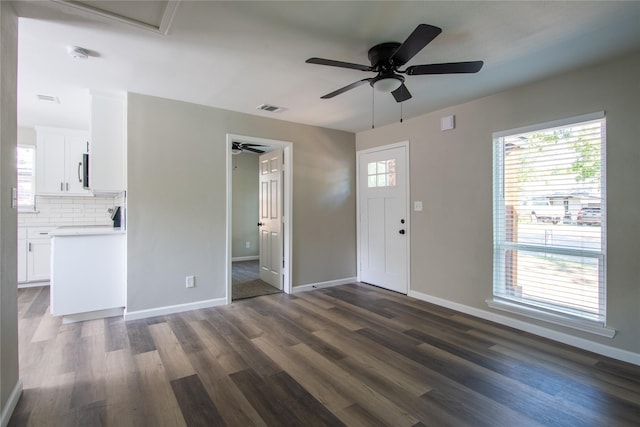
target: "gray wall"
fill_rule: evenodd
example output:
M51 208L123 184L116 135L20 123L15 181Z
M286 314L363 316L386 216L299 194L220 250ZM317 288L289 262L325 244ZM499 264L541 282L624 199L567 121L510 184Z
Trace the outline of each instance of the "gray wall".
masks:
M320 128L137 94L130 94L128 100L128 273L127 310L135 311L225 297L225 254L226 137L228 133L293 142L293 239L292 282L294 286L339 279L355 276L355 134ZM196 275L196 289L185 289L185 275Z
M257 225L259 212L258 205L259 190L258 175L259 155L251 152L244 152L232 156L232 165L233 169L232 178L232 257L259 256L258 239L259 235ZM250 242L250 248L246 248L246 242Z
M607 118L608 264L607 269L608 325L618 330L617 336L611 340L543 323L533 323L624 350L640 354L640 308L640 220L640 126L638 102L640 98L640 55L634 55L597 66L566 74L408 120L403 124L395 124L356 134L356 145L358 150L405 140L410 140L411 172L411 199L424 201L424 211L411 213L411 284L412 290L482 310L490 310L484 301L492 295L492 132L520 127L605 110ZM440 118L451 114L456 115L456 130L439 132Z
M2 101L0 112L0 196L0 276L0 403L1 413L4 413L9 398L18 383L17 294L17 218L16 210L12 208L10 199L11 189L16 186L16 165L17 115L16 111L17 99L17 18L10 3L0 1L0 97Z
M34 128L22 127L18 127L17 132L17 143L21 145L36 145L37 141L37 136L36 132Z

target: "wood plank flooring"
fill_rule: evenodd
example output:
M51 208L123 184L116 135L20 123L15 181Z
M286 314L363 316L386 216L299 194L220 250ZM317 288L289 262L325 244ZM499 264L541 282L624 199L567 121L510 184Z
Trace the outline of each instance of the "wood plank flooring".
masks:
M281 290L265 282L260 279L260 273L259 260L250 260L246 261L236 261L232 263L232 301L283 292Z
M19 296L20 369L25 390L9 426L450 426L640 426L640 367L616 361L484 321L368 285L352 284L293 295L277 294L240 301L228 306L128 322L115 318L64 325L49 313L49 287L20 289Z

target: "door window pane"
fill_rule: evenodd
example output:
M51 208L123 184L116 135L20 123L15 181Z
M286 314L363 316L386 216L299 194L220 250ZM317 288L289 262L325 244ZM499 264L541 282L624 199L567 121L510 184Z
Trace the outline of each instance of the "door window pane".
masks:
M396 186L396 178L395 174L396 168L396 159L390 159L381 161L368 163L367 167L368 179L368 188L377 187L389 187Z

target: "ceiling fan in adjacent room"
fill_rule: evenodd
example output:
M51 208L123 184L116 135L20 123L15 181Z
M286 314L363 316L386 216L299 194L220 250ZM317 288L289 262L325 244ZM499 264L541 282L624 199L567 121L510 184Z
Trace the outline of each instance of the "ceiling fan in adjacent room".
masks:
M403 74L408 76L417 75L442 74L476 73L483 67L483 61L475 61L431 64L410 66L403 70L398 69L408 62L429 43L442 32L441 28L421 23L402 44L395 42L382 43L372 47L368 52L368 57L371 65L363 65L327 59L313 57L306 60L307 63L338 67L378 73L375 77L362 79L323 96L322 99L328 99L367 83L379 90L385 92L391 92L397 102L402 102L411 98L412 96L404 83L405 79Z
M265 153L265 151L254 147L264 147L264 145L256 144L245 143L234 141L232 143L232 154L239 154L244 151L248 151L256 153L261 154Z

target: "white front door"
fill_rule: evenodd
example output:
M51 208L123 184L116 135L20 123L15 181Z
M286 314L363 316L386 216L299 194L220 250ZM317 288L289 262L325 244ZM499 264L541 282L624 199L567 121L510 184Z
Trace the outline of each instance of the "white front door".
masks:
M279 289L283 289L281 271L283 264L282 229L282 178L283 150L279 149L260 155L259 162L259 219L260 263L260 279Z
M359 277L361 281L406 294L408 290L408 232L407 191L408 187L407 158L407 147L402 145L358 153L359 171L358 187L359 191Z

